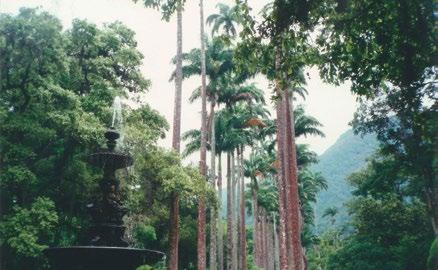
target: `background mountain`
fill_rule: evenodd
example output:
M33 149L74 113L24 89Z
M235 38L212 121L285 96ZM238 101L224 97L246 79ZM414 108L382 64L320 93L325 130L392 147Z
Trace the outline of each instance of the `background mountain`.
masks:
M354 134L352 130L348 130L339 137L338 140L319 157L319 162L312 167L313 171L321 173L326 180L328 185L328 189L319 193L315 207L316 219L316 227L318 231L323 231L329 223L328 218L321 218L326 208L333 207L338 208L339 212L336 218L336 225L344 224L348 219L348 215L344 204L351 198L352 187L347 183L347 177L352 173L362 168L365 164L368 157L377 149L378 143L375 135L367 135L363 137Z
M347 177L352 173L362 168L365 164L367 159L377 148L378 142L374 135L367 135L363 137L354 134L352 130L348 130L339 137L335 143L326 150L323 154L319 156L319 162L311 167L314 172L320 172L326 180L328 185L328 189L320 192L318 195L317 202L315 206L315 212L316 216L315 223L316 227L319 232L324 231L329 222L329 218L321 218L326 208L333 207L338 208L339 212L336 218L336 225L344 224L348 219L348 215L344 204L350 200L352 188L347 181ZM227 191L225 187L222 191L222 206L221 217L226 220L226 201ZM252 215L247 217L246 224L252 224Z

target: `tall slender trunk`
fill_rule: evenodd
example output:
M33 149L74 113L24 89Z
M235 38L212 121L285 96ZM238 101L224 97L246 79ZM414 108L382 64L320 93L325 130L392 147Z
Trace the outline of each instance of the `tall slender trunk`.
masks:
M288 132L287 130L289 126L288 124L287 107L284 101L287 96L285 89L280 89L280 94L281 98L280 102L282 103L280 112L282 116L282 130L281 128L282 136L281 148L282 154L282 172L283 180L284 203L286 214L286 247L287 261L289 269L295 270L293 267L295 259L294 255L294 246L292 242L292 235L294 232L292 225L294 217L292 213L290 207L291 207L290 200L291 202L290 193L290 176L288 168L291 166L288 152L290 149L288 145Z
M205 233L205 199L204 195L201 195L199 199L198 206L198 210L197 231L197 255L198 259L197 268L199 270L205 270L206 266L206 262Z
M181 130L181 122L182 76L182 6L180 1L177 8L177 53L175 85L175 97L174 108L173 129L172 146L175 151L179 153L180 151L180 144L181 140L180 136ZM179 194L176 192L172 192L170 206L170 221L169 244L169 270L178 270L178 256L179 234Z
M246 245L246 238L245 217L245 188L244 181L243 164L243 160L244 146L241 147L240 164L239 170L240 174L240 183L241 187L240 188L241 193L240 194L240 221L241 223L240 228L241 232L240 245L241 250L240 251L241 257L240 255L241 263L241 270L247 270L247 266Z
M206 113L207 115L206 100L206 75L205 42L204 23L204 19L203 0L200 0L199 4L200 8L200 28L201 50L201 95L202 99L201 118L201 134L200 157L200 173L207 179L206 152L207 136L206 119L207 121ZM198 205L197 237L197 270L203 270L206 268L206 264L205 223L205 196L203 193L200 197Z
M286 148L287 153L286 158L288 161L287 174L288 186L288 209L290 212L289 216L291 216L291 238L294 261L294 270L302 270L305 266L305 260L301 241L302 217L301 215L299 195L298 180L298 172L296 152L295 131L293 109L292 96L289 97L288 91L285 91L284 99L286 118Z
M233 208L232 201L232 178L231 173L232 175L231 160L231 153L228 152L227 155L227 241L226 245L227 249L227 270L232 270L233 265L232 265L233 243L233 234L232 230L233 226L232 209Z
M170 221L169 244L169 269L174 270L178 270L178 252L179 232L178 234L179 228L179 195L176 191L171 193L170 217Z
M210 217L210 256L209 265L210 265L209 269L217 269L217 212L215 208L211 206Z
M268 240L268 269L270 270L274 270L275 268L275 258L274 239L273 226L272 222L268 222L268 236L267 234Z
M268 238L269 232L268 228L269 224L267 218L266 210L263 211L264 227L264 232L263 236L264 246L264 252L263 256L264 264L265 269L269 269L269 261L268 257L269 252L268 247Z
M223 270L224 268L224 255L223 250L224 252L223 243L223 234L222 213L222 206L223 208L222 201L222 163L221 156L222 158L221 152L219 152L218 159L218 195L219 199L218 216L217 223L218 221L218 262L219 270Z
M232 250L232 270L237 270L237 264L238 260L237 255L238 250L237 247L237 228L238 224L237 221L236 200L236 168L234 151L233 150L231 157L232 169L231 173L232 179L232 185L231 189L232 195L231 199L232 201L231 215L233 220L232 223L232 231L231 229L232 237L232 243L233 241Z
M215 191L216 189L216 156L215 133L215 126L214 113L215 101L213 97L211 101L210 112L210 133L209 131L210 137L211 159L210 168L210 181L212 186ZM210 235L210 267L209 269L213 270L217 270L217 212L215 208L211 206L210 219L210 228L211 226Z
M254 261L257 266L260 266L259 261L260 254L259 253L259 247L260 245L258 241L258 236L259 232L258 225L258 213L257 194L257 190L256 186L255 179L253 179L252 197L253 213L254 218L253 219L253 237L254 247L253 245L254 252L253 250L254 256Z
M236 221L236 239L235 237L236 245L237 270L242 268L241 253L241 224L240 205L241 195L240 174L240 166L241 168L240 159L241 154L240 150L240 146L238 146L237 149L235 175L236 197L235 203Z
M260 266L262 269L266 269L264 261L265 251L265 240L264 236L265 234L265 222L262 208L259 208L260 224L260 232L259 236L260 246Z
M297 168L296 157L295 137L292 106L289 100L289 95L287 90L283 85L279 76L276 83L277 92L281 98L277 105L277 111L278 127L277 131L278 141L278 151L280 159L280 175L279 182L280 190L279 188L280 197L284 198L285 205L281 207L287 213L283 217L284 211L280 211L280 223L286 218L286 226L284 236L286 237L287 255L288 259L287 263L290 270L300 270L304 269L304 260L300 237L301 229L301 217L298 190ZM282 72L279 70L281 58L280 49L277 47L276 56L276 68L278 75ZM283 262L282 253L280 259L281 269L287 269L282 266ZM280 241L280 245L283 240L283 233L281 230Z
M277 158L280 165L277 174L277 184L279 196L279 251L280 269L288 269L288 250L286 230L287 217L286 200L286 196L284 178L283 151L281 151L283 146L284 128L284 123L282 113L282 104L279 100L276 105L277 115Z
M280 269L279 268L279 251L278 238L278 234L276 222L276 218L274 214L272 215L273 219L273 225L274 243L274 270Z

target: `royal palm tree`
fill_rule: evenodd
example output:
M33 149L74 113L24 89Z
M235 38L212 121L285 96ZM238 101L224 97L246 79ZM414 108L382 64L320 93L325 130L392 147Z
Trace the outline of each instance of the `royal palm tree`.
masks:
M175 88L174 116L173 123L172 148L180 154L181 132L181 121L182 87L182 5L181 1L178 1L177 8L177 46L176 65ZM178 270L178 257L179 235L179 196L177 192L173 192L171 195L170 220L169 247L169 270Z
M216 99L219 89L219 83L220 77L227 73L231 73L232 67L232 51L226 47L224 42L218 39L214 39L211 41L207 41L205 70L205 74L209 79L209 83L206 87L206 92L207 98L210 103L210 114L208 122L209 137L211 149L210 178L211 183L215 188L215 181L216 175L215 168L216 166L215 161L216 157L215 150L215 132L211 132L214 128L215 121L213 121L215 112ZM183 56L184 60L188 63L183 67L183 76L186 78L195 75L201 75L202 71L201 56L201 50L197 49L193 49L188 53ZM214 225L217 216L215 209L211 208L210 215L211 222L210 241L210 268L216 268L216 243L217 239L216 230L217 225ZM201 87L194 90L190 99L191 102L201 97L202 90ZM220 246L219 257L222 258L223 256ZM175 72L172 77L176 74Z
M254 137L260 141L258 147L254 149L248 160L245 161L245 175L251 179L252 185L251 184L253 202L252 202L254 210L258 208L257 201L258 185L257 178L274 177L278 168L274 152L276 139L273 139L273 135L276 131L278 123L278 118L277 121L268 120L264 120L266 124L265 128L258 130ZM314 118L305 114L303 107L299 106L295 110L294 116L295 136L297 137L313 135L320 136L324 136L324 135L319 128L322 125ZM297 163L300 168L304 168L310 164L316 162L316 154L308 150L307 145L297 145ZM260 260L263 256L257 242L259 231L257 220L256 219L254 224L255 254L255 259L258 266L264 266ZM317 185L318 188L323 188L324 186ZM319 178L315 176L315 183ZM280 201L280 204L285 202Z
M168 21L173 13L177 13L177 53L175 59L176 68L174 77L175 87L174 110L173 124L172 147L177 153L180 153L181 133L181 107L182 102L181 98L182 94L182 44L183 46L182 37L182 11L185 0L169 0L165 1L157 0L143 0L144 5L147 7L158 9L160 10L165 20ZM170 210L169 252L169 270L178 270L179 221L179 196L177 192L173 192L171 195Z
M206 57L206 76L210 79L205 92L210 103L210 115L208 123L208 128L210 137L211 163L211 169L210 173L212 185L215 181L215 149L216 143L214 143L216 133L210 131L214 129L215 121L213 121L215 113L215 108L216 104L224 104L229 109L241 101L246 101L249 105L249 112L255 114L261 112L260 107L250 105L255 102L264 102L263 92L253 84L246 85L241 83L247 78L244 76L236 76L233 72L233 52L221 39L215 38L207 42ZM184 62L187 63L183 67L183 77L186 78L200 74L201 58L201 51L197 49L193 49L188 53L183 55ZM215 257L216 245L215 243L217 238L213 235L216 227L211 225L210 265L216 265ZM221 227L219 227L219 264L222 269L223 253L221 234ZM197 88L193 92L190 98L191 102L201 97L201 88ZM214 210L211 213L211 219L215 221L216 217ZM221 191L221 185L217 188ZM251 119L247 116L245 120Z
M237 33L237 23L239 22L239 18L237 12L237 6L229 7L227 4L220 3L215 7L219 8L219 13L215 14L211 14L207 19L207 25L213 24L212 29L212 37L216 33L222 28L223 32L229 37L235 37Z
M339 212L339 211L337 207L329 207L325 209L323 214L322 217L328 217L330 218L330 222L332 226L335 224L336 220L336 216Z
M219 173L218 182L220 197L221 199L222 183L222 176L221 153L226 151L227 155L227 221L228 227L227 238L228 236L227 245L228 255L227 259L228 263L227 269L236 269L238 263L236 255L240 253L239 262L242 268L246 268L246 250L244 226L244 205L242 200L238 205L233 196L236 184L241 188L240 197L243 201L242 191L243 193L243 177L234 178L234 169L241 171L241 166L235 166L235 159L239 165L243 161L242 154L243 145L247 145L250 138L250 133L243 128L244 124L252 115L248 109L248 102L238 104L234 104L231 109L227 108L220 110L215 116L216 149L218 149L219 163ZM184 151L184 155L190 154L198 150L200 146L200 131L196 130L187 131L183 136L183 140L188 140ZM236 215L236 206L240 207L240 221L238 224L235 219ZM237 240L241 243L239 251L237 249ZM232 233L236 231L239 232L236 238ZM211 140L207 146L211 149ZM259 107L252 104L252 107ZM265 112L262 110L254 110L259 111ZM243 176L243 173L238 174Z
M207 100L206 77L206 64L205 43L204 20L203 0L200 0L199 7L200 5L200 33L201 49L200 53L201 65L201 131L200 157L199 170L202 175L207 179L207 166L206 162L207 140L207 113L206 104ZM203 270L206 268L206 255L205 222L205 197L200 196L198 204L197 236L197 270Z

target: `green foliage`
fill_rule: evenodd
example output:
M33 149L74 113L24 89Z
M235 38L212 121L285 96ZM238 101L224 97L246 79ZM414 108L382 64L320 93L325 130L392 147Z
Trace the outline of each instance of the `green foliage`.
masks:
M237 34L237 25L240 19L237 13L237 6L231 7L227 5L219 2L216 6L219 10L219 14L212 14L208 16L206 21L208 25L213 24L212 29L212 37L214 34L219 32L220 28L224 28L223 29L224 34L228 37L235 37Z
M0 89L0 156L1 215L5 218L0 222L3 266L9 269L43 269L41 250L50 245L58 246L73 245L81 241L89 223L89 214L85 208L96 193L98 172L86 165L86 156L103 142L102 133L110 121L110 106L115 95L125 95L129 92L141 93L147 89L149 81L142 76L139 70L143 56L137 51L133 32L120 23L107 24L102 28L82 20L74 20L71 29L64 32L58 19L40 10L23 8L16 16L0 14ZM126 110L126 126L132 134L127 137L128 147L137 144L151 145L163 134L167 124L163 117L143 104L137 109ZM134 124L138 126L134 133Z
M140 0L143 2L146 7L156 9L160 11L164 20L169 21L172 14L174 14L178 7L178 4L184 5L185 1L186 0ZM134 2L136 2L141 1L139 0L134 0Z
M136 269L137 270L162 270L166 269L166 265L165 267L164 262L160 262L154 265L155 266L145 265L141 266Z
M428 260L428 269L431 270L436 269L438 266L438 238L435 238L430 248Z
M389 157L382 157L377 155L369 162L367 167L352 175L349 180L355 188L354 192L355 198L347 205L352 217L351 227L343 231L336 229L341 238L347 238L340 244L332 244L332 250L323 259L323 264L329 269L412 269L425 269L428 248L432 240L433 233L428 225L429 220L425 205L412 192L404 183L406 178L402 171L397 169L398 163ZM312 256L317 258L318 251L323 249L324 241L313 247Z
M144 265L139 267L135 270L152 270L154 269L150 266L148 265Z
M200 196L205 196L210 207L217 207L217 197L206 181L200 174L197 168L187 167L182 166L179 156L175 152L162 149L152 145L139 144L130 149L135 159L134 168L128 180L129 186L134 187L130 189L127 204L129 212L126 218L126 222L128 226L127 234L132 245L147 248L161 250L168 250L168 245L170 200L172 191L178 191L180 202L180 246L185 251L179 255L179 264L181 268L186 268L196 260L196 231L197 203Z
M311 248L306 254L308 259L309 269L328 269L328 265L330 258L334 256L343 246L345 244L342 238L342 232L334 228L330 228L320 235L314 243Z
M331 81L339 82L347 79L352 81L352 91L360 95L360 105L352 123L356 133L375 133L381 145L380 150L384 155L389 155L397 161L399 168L409 180L404 183L409 187L414 195L419 197L429 208L429 215L436 225L438 218L438 210L436 206L438 195L435 161L437 145L436 135L437 127L436 121L437 115L437 75L436 66L437 44L436 5L434 0L396 1L370 1L348 1L332 6L325 21L325 28L318 43L322 48L321 74Z
M141 249L142 248L146 248L145 242L146 243L156 241L157 239L155 228L149 225L143 224L136 224L133 234L134 234L135 241Z
M53 243L55 233L55 229L58 224L58 216L55 210L55 205L50 199L42 197L38 197L31 205L29 209L15 206L10 214L4 216L0 226L0 241L3 247L8 247L8 255L16 257L10 265L20 265L19 258L27 262L34 260L28 260L38 258L42 256L42 252L49 244ZM40 264L43 261L38 260Z
M434 0L420 0L404 1L392 0L383 2L376 0L354 1L338 1L335 5L331 6L324 22L325 27L320 36L319 43L322 47L321 75L333 81L348 79L352 81L352 90L362 95L372 95L386 81L396 86L408 86L421 80L426 68L430 67L436 63L437 46L436 41L437 36L436 19L434 15Z

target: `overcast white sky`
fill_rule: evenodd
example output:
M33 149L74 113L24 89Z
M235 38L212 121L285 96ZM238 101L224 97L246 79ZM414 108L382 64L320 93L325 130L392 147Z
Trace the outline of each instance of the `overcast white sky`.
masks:
M106 22L120 21L136 32L136 39L138 43L138 49L144 54L144 60L142 68L144 75L152 81L152 86L144 99L154 108L166 117L170 124L172 124L174 84L168 81L170 73L174 69L169 60L176 54L176 22L174 18L169 22L162 21L159 13L155 10L144 8L140 2L136 4L129 0L0 0L0 12L17 13L20 7L40 7L60 18L66 29L70 27L73 18L81 18L100 25ZM299 140L300 142L309 144L312 150L320 154L333 144L339 136L349 128L348 123L351 119L356 108L355 99L349 90L349 85L334 86L322 82L316 68L309 69L310 78L307 83L309 95L305 101L299 100L299 103L304 103L307 113L315 117L325 126L321 129L327 134L325 138L314 137ZM187 0L183 17L183 50L187 51L195 47L199 47L199 0ZM189 104L187 100L192 90L200 84L200 78L195 77L183 82L182 131L200 128L200 103ZM218 2L233 4L233 0L210 1L205 0L205 17L217 11L215 7ZM267 101L272 90L267 87L267 82L261 78L256 80L259 87L265 90ZM250 1L254 10L258 10L268 1L264 0ZM159 143L166 147L171 147L171 129L167 137ZM208 27L206 32L211 33ZM191 160L197 160L192 156Z

